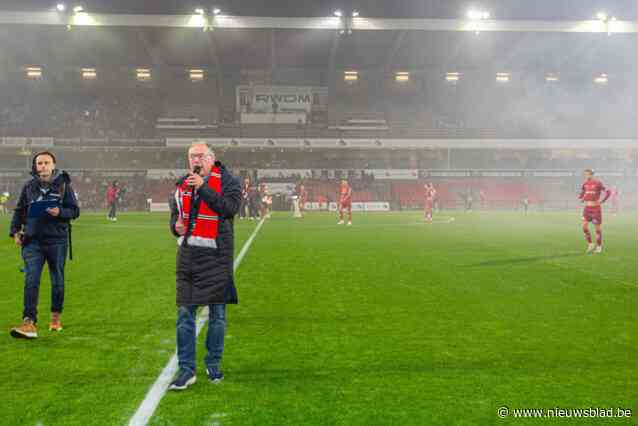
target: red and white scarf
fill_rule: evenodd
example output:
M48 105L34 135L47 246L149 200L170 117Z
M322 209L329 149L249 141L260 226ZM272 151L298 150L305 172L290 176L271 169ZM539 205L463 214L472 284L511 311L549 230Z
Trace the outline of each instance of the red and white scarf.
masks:
M217 248L217 242L219 217L217 213L208 206L205 202L201 201L199 205L198 213L194 219L195 223L191 232L188 237L188 245L193 246L211 248ZM179 216L182 220L186 230L190 229L192 199L193 193L193 188L184 181L178 188L175 193L175 198L179 212ZM209 188L219 194L221 194L221 171L219 167L213 167L209 176L207 184ZM182 245L184 240L184 236L178 237L178 245Z

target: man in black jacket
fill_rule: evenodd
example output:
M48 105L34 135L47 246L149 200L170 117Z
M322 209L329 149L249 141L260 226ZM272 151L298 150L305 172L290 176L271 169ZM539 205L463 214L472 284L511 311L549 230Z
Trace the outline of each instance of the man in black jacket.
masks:
M171 201L171 231L178 239L176 282L176 301L178 308L177 331L177 350L179 371L168 389L181 391L196 382L196 356L196 311L198 306L208 306L209 318L206 346L208 354L205 359L207 375L212 382L217 383L224 377L220 368L223 351L226 322L226 304L238 303L233 274L234 244L233 218L238 212L242 195L240 182L223 165L215 160L215 155L206 144L195 144L188 151L191 173L177 182L177 189Z
M60 318L64 302L64 270L69 238L69 222L79 217L79 208L69 175L65 172L58 173L55 166L56 160L51 152L42 152L34 156L32 164L32 173L33 179L24 185L13 216L9 235L22 250L25 276L23 321L22 325L11 329L12 337L33 339L37 337L37 311L41 273L45 262L48 264L52 286L51 321L48 328L52 331L62 331ZM47 208L38 213L38 206Z

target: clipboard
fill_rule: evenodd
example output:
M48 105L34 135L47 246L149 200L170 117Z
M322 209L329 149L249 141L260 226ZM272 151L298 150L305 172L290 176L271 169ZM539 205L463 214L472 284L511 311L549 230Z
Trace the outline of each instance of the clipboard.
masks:
M53 200L48 200L44 201L36 201L30 204L28 211L28 218L39 218L50 215L46 210L50 208L60 207L60 202Z

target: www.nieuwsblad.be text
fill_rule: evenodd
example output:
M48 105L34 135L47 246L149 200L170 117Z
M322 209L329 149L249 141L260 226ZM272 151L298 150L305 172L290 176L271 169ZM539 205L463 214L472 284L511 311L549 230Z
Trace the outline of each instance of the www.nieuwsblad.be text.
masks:
M632 409L618 407L616 408L601 408L597 407L581 408L558 408L558 407L546 409L512 408L503 406L497 409L497 415L501 418L592 418L632 418Z

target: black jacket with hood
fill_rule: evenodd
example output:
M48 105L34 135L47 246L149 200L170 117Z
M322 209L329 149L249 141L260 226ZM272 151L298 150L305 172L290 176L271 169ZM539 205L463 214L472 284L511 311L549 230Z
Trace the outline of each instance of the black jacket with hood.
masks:
M44 243L64 241L69 238L69 221L79 218L80 212L74 190L71 185L70 176L64 171L59 173L55 170L51 183L42 182L36 174L32 173L33 178L23 186L13 216L10 229L10 238L20 231L24 232L25 243L31 240L36 240ZM60 205L60 214L56 217L48 215L38 218L28 218L28 211L33 201L58 201Z

